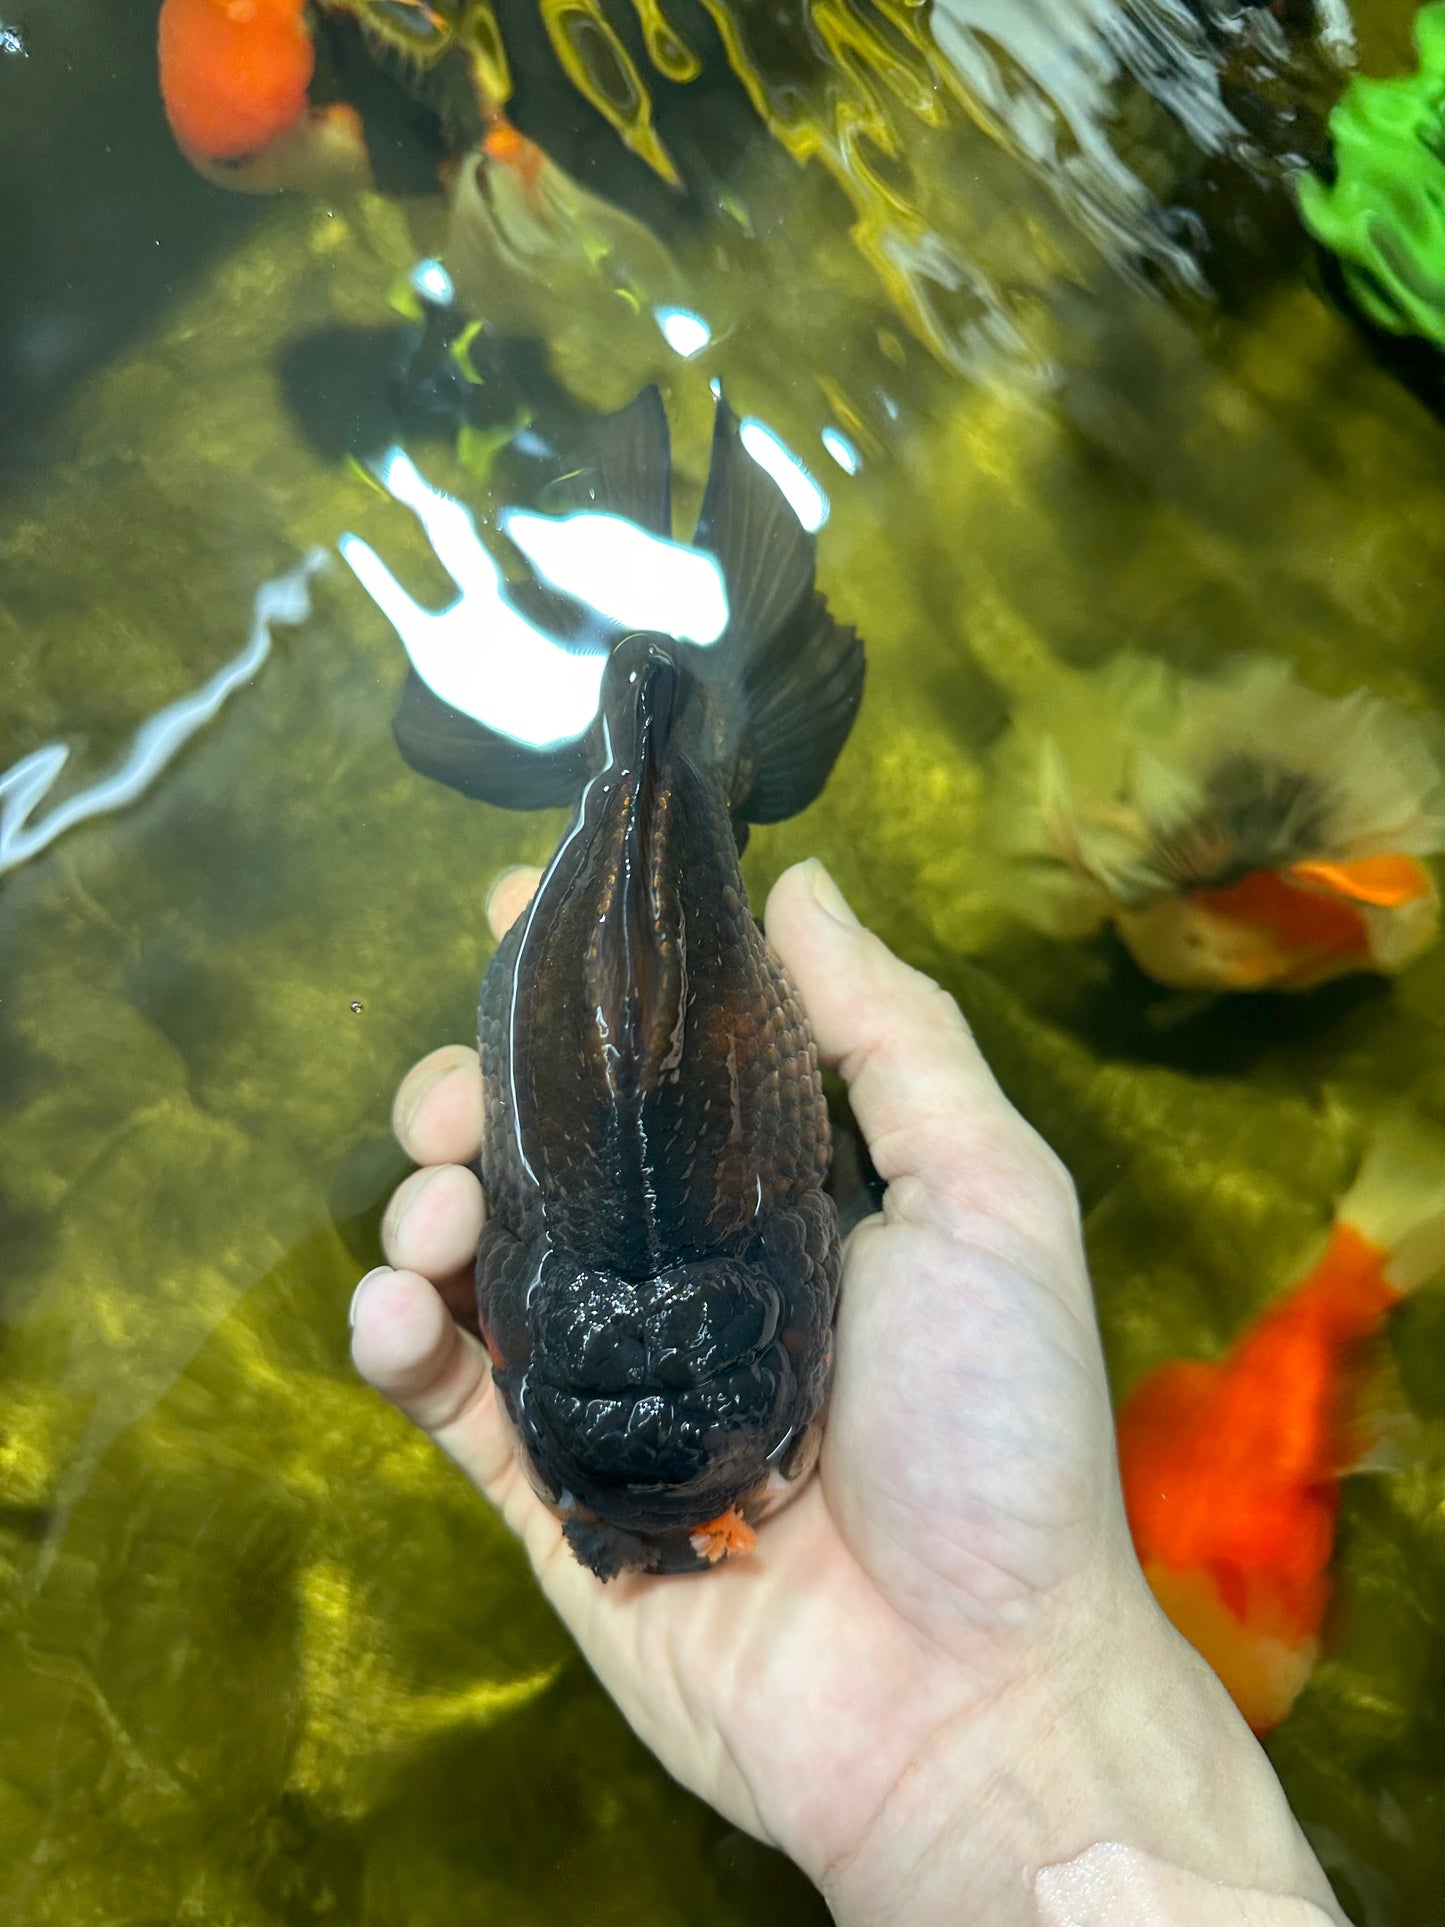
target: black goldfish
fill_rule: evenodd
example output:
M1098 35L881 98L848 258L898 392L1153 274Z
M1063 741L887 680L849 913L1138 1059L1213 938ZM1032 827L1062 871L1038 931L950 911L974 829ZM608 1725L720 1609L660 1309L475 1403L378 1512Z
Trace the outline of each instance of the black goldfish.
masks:
M841 1252L835 1204L824 1191L831 1137L815 1048L792 988L749 910L738 858L747 825L792 815L818 793L849 731L862 692L863 646L853 630L834 622L814 584L814 545L776 485L743 449L734 413L719 399L709 475L693 547L716 558L728 600L727 628L709 648L654 634L613 635L596 722L582 741L545 752L522 749L442 704L414 675L397 718L397 738L412 765L473 794L523 807L581 799L530 905L500 944L482 985L478 1023L486 1100L481 1172L490 1211L477 1254L477 1306L499 1393L535 1488L561 1519L573 1553L603 1579L628 1569L685 1572L752 1545L752 1526L800 1484L816 1458L829 1375ZM667 420L655 388L598 426L565 478L571 504L625 515L656 536L672 535Z

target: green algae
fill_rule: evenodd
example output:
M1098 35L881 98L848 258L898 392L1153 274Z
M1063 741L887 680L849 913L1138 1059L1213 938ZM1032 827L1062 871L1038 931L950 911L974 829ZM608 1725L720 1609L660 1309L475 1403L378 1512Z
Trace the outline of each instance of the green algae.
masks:
M0 1742L0 1897L15 1923L406 1921L801 1923L823 1913L792 1874L675 1789L632 1740L539 1601L516 1549L455 1472L350 1375L344 1310L400 1159L384 1147L390 1091L416 1054L471 1032L491 875L550 851L559 821L487 810L416 779L388 735L405 662L390 630L339 566L315 581L313 612L136 807L78 829L0 882L0 1205L7 1227L0 1557L6 1735ZM746 862L755 902L785 862L822 854L866 920L958 995L1007 1087L1076 1173L1115 1387L1177 1351L1213 1356L1283 1285L1328 1218L1375 1117L1403 1094L1445 1120L1445 950L1398 981L1180 1013L1107 942L1053 947L1012 928L976 847L986 749L1018 696L1128 647L1198 670L1236 644L1282 651L1321 689L1369 685L1421 708L1445 708L1433 583L1445 568L1442 432L1306 289L1282 279L1205 333L1101 266L1036 182L964 116L889 120L910 193L859 242L834 175L760 144L733 191L740 212L674 249L693 302L715 322L716 354L668 379L687 497L705 465L710 372L822 470L818 430L840 421L865 454L856 480L830 476L821 585L870 643L867 707L824 796L801 818L755 835ZM299 432L276 371L287 344L323 326L377 327L418 239L406 212L372 200L337 212L286 201L75 398L63 455L0 499L0 768L48 740L80 740L71 785L108 766L142 721L235 655L258 583L353 528L433 607L451 590L407 515ZM1406 1307L1392 1335L1413 1431L1406 1470L1347 1486L1331 1653L1271 1749L1342 1890L1400 1927L1431 1921L1444 1875L1445 1291ZM877 266L909 222L976 262L1007 305ZM416 459L482 510L496 498L440 445ZM595 371L570 347L557 372L586 402L615 375L602 338Z
M1445 347L1445 4L1422 6L1414 24L1419 72L1390 79L1355 78L1329 118L1336 173L1329 184L1311 175L1300 178L1299 207L1309 231L1339 258L1351 296L1370 320L1394 335L1419 337Z

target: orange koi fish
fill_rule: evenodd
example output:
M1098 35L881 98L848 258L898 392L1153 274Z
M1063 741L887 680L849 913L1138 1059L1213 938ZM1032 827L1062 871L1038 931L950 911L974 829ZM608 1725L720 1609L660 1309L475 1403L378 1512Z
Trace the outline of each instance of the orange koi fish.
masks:
M1359 970L1393 974L1415 960L1438 936L1441 899L1424 857L1445 847L1445 786L1426 722L1363 691L1335 699L1306 688L1279 661L1247 658L1208 678L1184 678L1162 663L1126 655L1091 675L1060 674L1057 688L1022 708L996 759L992 813L995 845L1007 861L1000 890L1024 919L1053 936L1081 936L1110 922L1141 968L1161 983L1187 990L1302 990Z
M1445 1265L1445 1148L1428 1144L1424 1127L1399 1124L1380 1136L1339 1209L1325 1251L1301 1281L1247 1327L1224 1360L1168 1362L1146 1375L1119 1407L1117 1431L1125 1504L1137 1554L1155 1596L1177 1628L1211 1664L1256 1732L1266 1732L1285 1718L1320 1656L1342 1475L1357 1467L1374 1445L1363 1396L1373 1348L1394 1305Z

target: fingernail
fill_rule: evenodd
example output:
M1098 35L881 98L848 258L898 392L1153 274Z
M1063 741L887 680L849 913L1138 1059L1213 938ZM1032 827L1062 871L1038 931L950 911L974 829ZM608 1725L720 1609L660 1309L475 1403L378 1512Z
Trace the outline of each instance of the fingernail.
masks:
M433 1070L412 1089L407 1091L404 1109L399 1103L394 1113L393 1124L394 1134L402 1144L403 1149L407 1148L405 1141L419 1109L426 1098L444 1079L454 1074L459 1067L456 1063Z
M822 862L814 857L806 860L804 867L808 873L810 888L816 903L835 920L849 928L861 927L860 922Z
M384 1247L390 1250L390 1243L420 1197L428 1188L443 1166L431 1166L411 1175L395 1192L383 1216L382 1233Z
M354 1329L361 1298L374 1281L384 1276L392 1275L393 1268L387 1265L382 1265L374 1268L363 1276L355 1288L350 1301L348 1312L348 1326Z

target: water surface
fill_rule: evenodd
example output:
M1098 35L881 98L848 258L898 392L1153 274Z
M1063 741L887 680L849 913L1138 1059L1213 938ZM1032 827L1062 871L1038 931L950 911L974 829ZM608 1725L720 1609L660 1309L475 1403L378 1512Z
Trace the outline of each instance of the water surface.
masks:
M438 233L437 208L412 199L242 201L197 181L171 146L154 92L151 9L8 3L26 52L0 55L0 160L12 225L0 299L0 772L57 745L68 759L0 802L0 1206L4 1222L0 1890L16 1923L407 1921L794 1923L823 1913L790 1870L677 1791L630 1737L535 1594L519 1554L461 1478L350 1373L344 1311L401 1161L385 1135L390 1090L421 1051L472 1032L491 875L550 852L559 819L497 812L430 786L400 762L388 729L406 657L335 547L354 531L432 608L455 594L414 520L345 457L386 425L385 383L406 345L392 294ZM1121 1388L1164 1355L1217 1352L1279 1287L1347 1181L1371 1110L1402 1093L1445 1120L1445 949L1400 979L1180 1013L1106 941L1061 949L1010 929L977 856L983 754L1019 697L1127 647L1201 670L1238 646L1280 651L1317 687L1445 706L1439 623L1445 518L1441 423L1328 299L1286 189L1353 57L1382 73L1407 64L1409 7L1319 8L1321 32L1239 79L1224 7L1070 0L815 1L785 29L720 1L666 9L688 61L649 8L555 9L556 46L527 8L502 9L521 125L591 185L655 225L711 344L684 362L645 314L579 326L560 297L497 407L559 420L661 379L677 426L684 518L705 468L711 377L795 450L828 495L820 581L871 650L866 710L821 801L749 846L754 902L786 862L821 854L868 923L957 993L1011 1092L1079 1179L1111 1370ZM1271 1748L1292 1800L1356 1917L1392 1927L1434 1920L1445 1870L1445 1295L1402 1310L1391 1338L1411 1430L1401 1470L1347 1485L1330 1655ZM45 818L125 766L147 721L212 688L255 642L255 597L319 548L306 617L287 625L135 798L45 839ZM487 516L518 473L461 462L449 426L411 422L402 436L420 471ZM639 90L598 49L601 17L628 47Z

